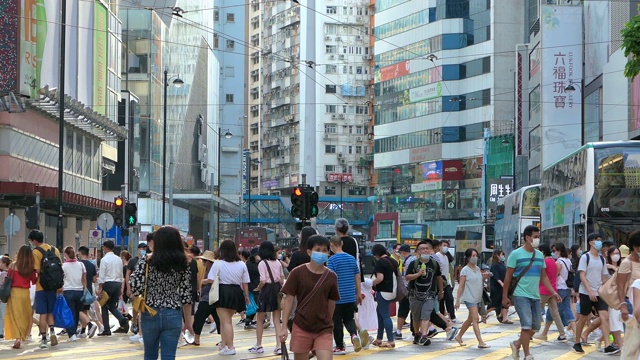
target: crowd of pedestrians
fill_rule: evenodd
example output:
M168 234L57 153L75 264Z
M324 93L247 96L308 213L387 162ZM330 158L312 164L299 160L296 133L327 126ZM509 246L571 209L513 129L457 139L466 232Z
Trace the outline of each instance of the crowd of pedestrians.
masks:
M622 353L623 359L640 359L640 230L631 234L627 245L618 247L594 233L587 237L587 252L575 244L569 251L563 243L541 243L539 228L528 226L523 233L523 245L509 254L495 249L489 266L480 266L482 256L474 249L466 249L458 277L456 297L453 292L457 282L450 275L451 256L448 241L422 240L413 248L405 244L388 249L376 243L371 250L375 263L372 273L365 276L361 264L359 243L349 235L349 222L339 218L335 224L336 235L328 239L309 226L301 230L299 247L285 251L266 241L252 249L238 249L232 240L223 241L215 251L200 252L199 248L188 245L175 227L164 226L147 236L147 242L139 244L135 256L123 251L116 255L114 242L107 240L102 245L102 255L98 262L92 259L88 248L65 247L62 252L44 242L43 234L35 229L29 235L30 245L23 245L14 257L4 256L0 259L0 285L7 276L13 282L8 302L0 304L0 335L18 349L30 337L33 324L38 324L41 348L56 347L59 335L65 334L71 343L86 338L131 332L130 340L144 345L144 359L174 359L179 346L200 346L203 331L220 334L217 350L220 355L238 355L233 336L236 325L255 332L255 344L247 350L252 354L264 354L264 330L273 325L277 345L268 351L276 355L284 353L281 344L288 344L297 359L315 357L322 360L347 353L344 328L353 351L358 352L371 346L394 349L398 340L404 340L402 330L408 325L414 344L428 347L440 328L446 334L445 339L463 346L466 330L472 328L480 350L491 347L482 339L480 325L494 310L499 323L510 324L509 307L514 306L518 315L521 331L518 339L510 343L512 358L533 360L529 345L532 338L547 342L549 329L554 323L559 333L556 342L572 342L574 352L583 353L583 346L590 346L589 335L594 332L596 349L607 354ZM56 334L53 319L54 306L62 297L72 313L73 324ZM468 318L461 322L455 317L462 304L468 311ZM398 302L396 329L391 318L392 304ZM606 296L615 282L615 302ZM111 315L119 323L110 328ZM242 319L235 325L233 318L239 314Z

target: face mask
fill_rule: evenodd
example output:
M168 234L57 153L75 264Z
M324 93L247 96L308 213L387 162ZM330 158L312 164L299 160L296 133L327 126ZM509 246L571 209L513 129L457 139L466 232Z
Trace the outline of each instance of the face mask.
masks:
M140 255L141 257L145 257L146 255L146 250L141 250Z
M317 252L313 251L311 255L311 260L315 263L319 265L321 265L327 262L328 258L328 254L326 254L321 252Z
M555 253L553 253L552 256L553 259L556 260L559 258L557 254Z
M594 246L596 250L600 251L602 248L602 241L598 240L596 242L595 240Z
M617 255L612 255L611 258L612 262L616 263L620 260L621 256L616 254Z
M582 254L582 250L578 250L577 252L578 256L581 256Z
M505 256L503 255L500 256L500 261L503 262L505 261Z
M534 248L538 248L540 244L540 238L533 238L532 245Z
M469 262L472 264L477 264L478 259L477 257L473 257L469 259Z
M421 254L420 257L421 259L426 261L427 260L431 257L427 254Z
M441 249L441 252L444 254L448 252L448 248L447 246L443 246Z
M283 260L281 259L283 258L281 254L277 256L278 261L279 260Z

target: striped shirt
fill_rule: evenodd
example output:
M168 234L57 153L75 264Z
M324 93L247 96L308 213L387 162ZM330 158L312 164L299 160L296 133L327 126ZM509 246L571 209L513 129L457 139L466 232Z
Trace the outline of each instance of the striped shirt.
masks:
M514 292L514 296L519 297L523 297L533 299L540 299L540 295L539 286L542 272L546 267L543 254L538 250L534 250L536 255L531 267L520 280ZM507 262L507 267L514 269L512 280L513 281L525 270L531 261L533 253L528 252L522 247L515 250L509 255Z
M328 261L327 267L337 275L340 298L336 303L338 304L355 303L356 301L356 279L355 275L361 273L354 257L347 253L341 252L342 253L337 253L330 257Z

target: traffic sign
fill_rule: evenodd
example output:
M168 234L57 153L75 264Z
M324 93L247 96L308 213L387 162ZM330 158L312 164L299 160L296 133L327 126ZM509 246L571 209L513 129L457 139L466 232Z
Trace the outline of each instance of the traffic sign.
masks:
M12 237L17 234L20 230L20 222L19 217L14 214L10 214L5 218L4 225L4 232L5 236Z
M88 243L88 247L91 248L98 248L101 246L102 238L102 231L97 229L92 229L94 230L89 230Z
M112 215L113 214L107 213L106 212L101 214L98 218L97 222L100 229L108 231L109 230L113 227L114 223L114 219Z

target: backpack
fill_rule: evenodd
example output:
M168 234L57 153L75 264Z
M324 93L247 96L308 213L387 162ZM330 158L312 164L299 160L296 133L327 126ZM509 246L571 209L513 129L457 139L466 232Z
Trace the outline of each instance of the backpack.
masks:
M568 274L566 281L565 281L568 288L571 289L573 288L575 279L575 272L571 269L569 269L569 268L563 260L562 262L563 264L567 270Z
M64 283L64 274L60 258L56 254L55 247L51 246L49 250L45 250L40 247L35 248L42 253L43 257L41 263L39 278L40 284L45 291L53 291L62 288Z
M579 288L581 283L581 279L579 275L574 277L572 280L573 284L573 290L577 293L579 293ZM587 268L588 268L590 257L591 257L588 252L581 256L586 256L586 260ZM604 267L605 265L606 267L604 257L601 255L599 255L601 261ZM568 284L568 279L567 281L567 286Z

